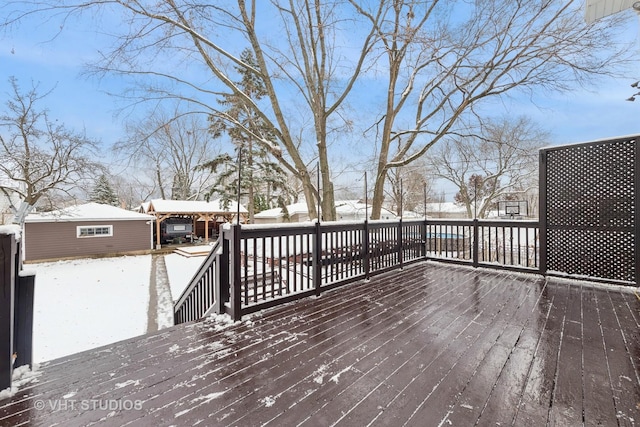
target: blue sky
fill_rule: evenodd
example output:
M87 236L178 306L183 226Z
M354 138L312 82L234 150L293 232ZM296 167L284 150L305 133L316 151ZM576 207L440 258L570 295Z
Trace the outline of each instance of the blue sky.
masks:
M55 40L49 40L54 30L46 26L31 26L27 23L11 33L0 34L0 103L4 104L9 87L7 82L8 76L16 76L23 88L28 88L32 81L41 83L41 93L56 86L54 91L43 103L50 111L52 116L71 128L78 130L84 128L90 137L100 140L105 149L123 136L122 117L114 117L119 108L118 101L104 92L110 91L117 92L121 89L116 78L99 80L84 76L84 65L96 56L98 50L104 45L104 40L90 28L79 29L70 24ZM639 59L625 79L602 78L588 89L576 88L573 92L536 94L532 100L520 98L503 100L501 105L496 105L496 109L505 109L514 114L531 116L552 134L551 144L561 144L586 141L616 136L640 133L640 98L635 102L624 101L634 92L630 85L635 78L640 79L640 21L630 12L624 43L632 43Z

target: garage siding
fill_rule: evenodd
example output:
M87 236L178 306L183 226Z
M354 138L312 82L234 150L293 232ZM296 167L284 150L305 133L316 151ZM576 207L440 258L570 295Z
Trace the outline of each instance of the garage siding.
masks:
M145 221L137 220L135 221L105 221L37 222L26 222L25 227L25 260L29 261L69 257L99 255L151 249L151 232L150 225ZM77 226L105 226L113 226L113 236L87 237L77 238Z

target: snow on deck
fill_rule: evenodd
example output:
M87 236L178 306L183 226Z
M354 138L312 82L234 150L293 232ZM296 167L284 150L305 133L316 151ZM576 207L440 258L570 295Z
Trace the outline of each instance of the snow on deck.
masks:
M296 425L306 421L309 425L583 425L614 425L634 425L640 418L640 383L637 364L640 299L634 293L612 288L593 287L583 282L423 262L328 292L317 298L310 298L264 311L233 324L226 315L186 324L42 364L37 381L26 384L10 398L0 398L0 425Z

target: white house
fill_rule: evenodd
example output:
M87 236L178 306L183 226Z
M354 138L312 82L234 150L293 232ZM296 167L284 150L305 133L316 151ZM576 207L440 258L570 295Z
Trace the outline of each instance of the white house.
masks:
M300 222L309 221L308 211L306 202L291 204L286 206L287 216L280 207L260 212L254 215L254 222L257 224L280 223L287 222Z
M336 201L336 216L337 220L360 220L364 221L366 217L371 215L372 206L369 204L362 203L356 200L347 200L343 201ZM387 220L396 218L396 214L385 208L381 208L381 212L380 219Z
M286 205L287 215L285 214L281 208L275 208L263 211L254 215L255 223L259 224L309 221L309 217L306 202L292 204L287 206ZM356 200L345 200L341 201L336 201L336 220L360 220L364 221L367 213L371 216L371 205L366 205ZM387 209L383 208L381 212L381 219L395 219L396 215Z

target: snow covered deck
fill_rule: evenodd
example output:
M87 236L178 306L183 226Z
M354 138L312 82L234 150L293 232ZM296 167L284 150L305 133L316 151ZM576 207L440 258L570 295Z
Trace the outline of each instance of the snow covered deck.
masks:
M196 425L319 425L532 425L634 425L640 421L640 298L632 292L531 275L422 262L329 292L249 316L237 324L224 324L219 318L186 324L43 364L36 381L22 386L12 398L0 400L0 425Z

